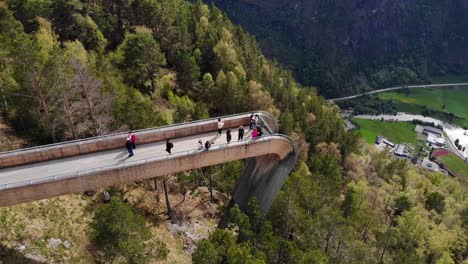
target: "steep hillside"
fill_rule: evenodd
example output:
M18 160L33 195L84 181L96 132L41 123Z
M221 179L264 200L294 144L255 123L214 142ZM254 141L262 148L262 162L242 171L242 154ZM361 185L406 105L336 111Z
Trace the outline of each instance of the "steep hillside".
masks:
M300 81L305 84L318 86L321 94L332 97L354 93L370 87L375 88L404 83L429 82L432 76L453 73L458 74L467 72L468 36L468 3L462 0L446 1L426 1L414 0L392 1L362 1L358 0L344 1L293 0L289 1L273 0L269 1L257 0L213 0L229 17L255 35L262 45L263 51L269 56L278 59L291 67Z

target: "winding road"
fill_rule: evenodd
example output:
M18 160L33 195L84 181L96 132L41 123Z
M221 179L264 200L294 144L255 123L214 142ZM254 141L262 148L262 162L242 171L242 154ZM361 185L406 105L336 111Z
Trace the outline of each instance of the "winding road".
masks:
M398 86L387 88L376 90L371 91L351 96L336 98L326 100L330 102L342 101L352 99L366 95L374 94L384 92L398 90L406 88L425 88L444 87L461 86L468 85L468 83L452 83L450 84L430 84L410 85L406 85Z

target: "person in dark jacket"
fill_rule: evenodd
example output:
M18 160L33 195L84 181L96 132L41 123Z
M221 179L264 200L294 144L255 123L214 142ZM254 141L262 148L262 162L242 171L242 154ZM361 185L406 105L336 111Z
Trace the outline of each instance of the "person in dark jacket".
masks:
M258 137L259 137L263 136L263 132L262 127L258 126L257 129L258 133Z
M231 130L232 129L228 129L226 132L226 135L227 143L230 143L231 139L232 139Z
M171 140L167 139L166 144L166 151L170 154L171 154L171 150L174 146L172 142L169 141Z
M132 144L133 149L137 148L136 147L136 137L131 130L128 135L128 137L129 137Z
M129 154L128 157L132 157L134 155L133 152L133 146L131 141L129 137L127 137L126 146L126 148Z
M205 143L205 149L208 150L209 150L209 149L211 145L211 143L208 139Z
M244 130L243 126L240 126L238 130L238 141L241 141L243 138L244 134Z

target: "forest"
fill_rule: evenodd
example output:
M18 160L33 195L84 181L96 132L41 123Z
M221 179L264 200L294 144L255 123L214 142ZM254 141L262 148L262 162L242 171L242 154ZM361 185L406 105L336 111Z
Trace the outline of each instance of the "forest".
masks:
M191 257L194 263L466 263L468 256L468 203L465 179L448 178L442 174L426 172L376 151L361 141L355 132L346 132L337 106L325 102L314 87L304 87L295 81L291 72L263 55L255 38L233 23L217 8L198 1L194 4L184 0L9 0L0 2L0 95L2 119L13 127L16 135L26 140L28 145L38 145L105 134L255 110L267 110L279 118L281 133L290 135L299 145L299 162L285 183L268 214L262 216L253 199L249 210L242 212L236 207L218 207L226 223L199 242ZM153 239L144 227L146 222L157 216L139 211L138 203L126 202L121 191L129 186L108 188L113 197L109 204L96 204L86 209L93 215L86 233L93 250L87 248L72 261L82 264L91 259L99 263L115 262L143 263L163 261L169 254L164 241ZM175 175L177 183L172 191L185 192L206 184L201 176L213 178L213 188L228 198L243 164L234 163ZM13 209L1 208L0 213L0 248L9 247L8 241L32 239L19 235L21 227L14 223L18 216ZM30 207L31 218L45 214L45 203ZM63 255L47 250L46 255L56 262L69 261ZM50 221L57 219L62 212L55 208ZM83 198L77 195L75 202L81 204Z
M382 88L405 84L429 83L439 76L454 75L465 75L468 71L468 64L464 58L468 50L467 32L468 28L468 4L462 0L446 0L434 1L412 0L390 1L372 0L368 1L354 0L345 1L295 0L286 1L278 0L263 1L259 0L211 0L221 9L226 12L231 19L242 26L257 37L265 54L280 61L292 69L297 79L303 84L318 86L321 95L332 98L359 93L366 90Z

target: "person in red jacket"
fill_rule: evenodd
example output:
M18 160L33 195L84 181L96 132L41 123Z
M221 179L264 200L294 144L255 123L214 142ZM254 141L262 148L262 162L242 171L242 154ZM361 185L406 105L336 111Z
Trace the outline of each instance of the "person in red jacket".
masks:
M133 149L137 148L136 147L136 137L131 130L128 135L128 136L130 139L132 146Z
M127 137L126 144L126 146L125 144L127 150L129 154L128 157L132 157L134 154L132 149L132 145L131 141L129 137Z

